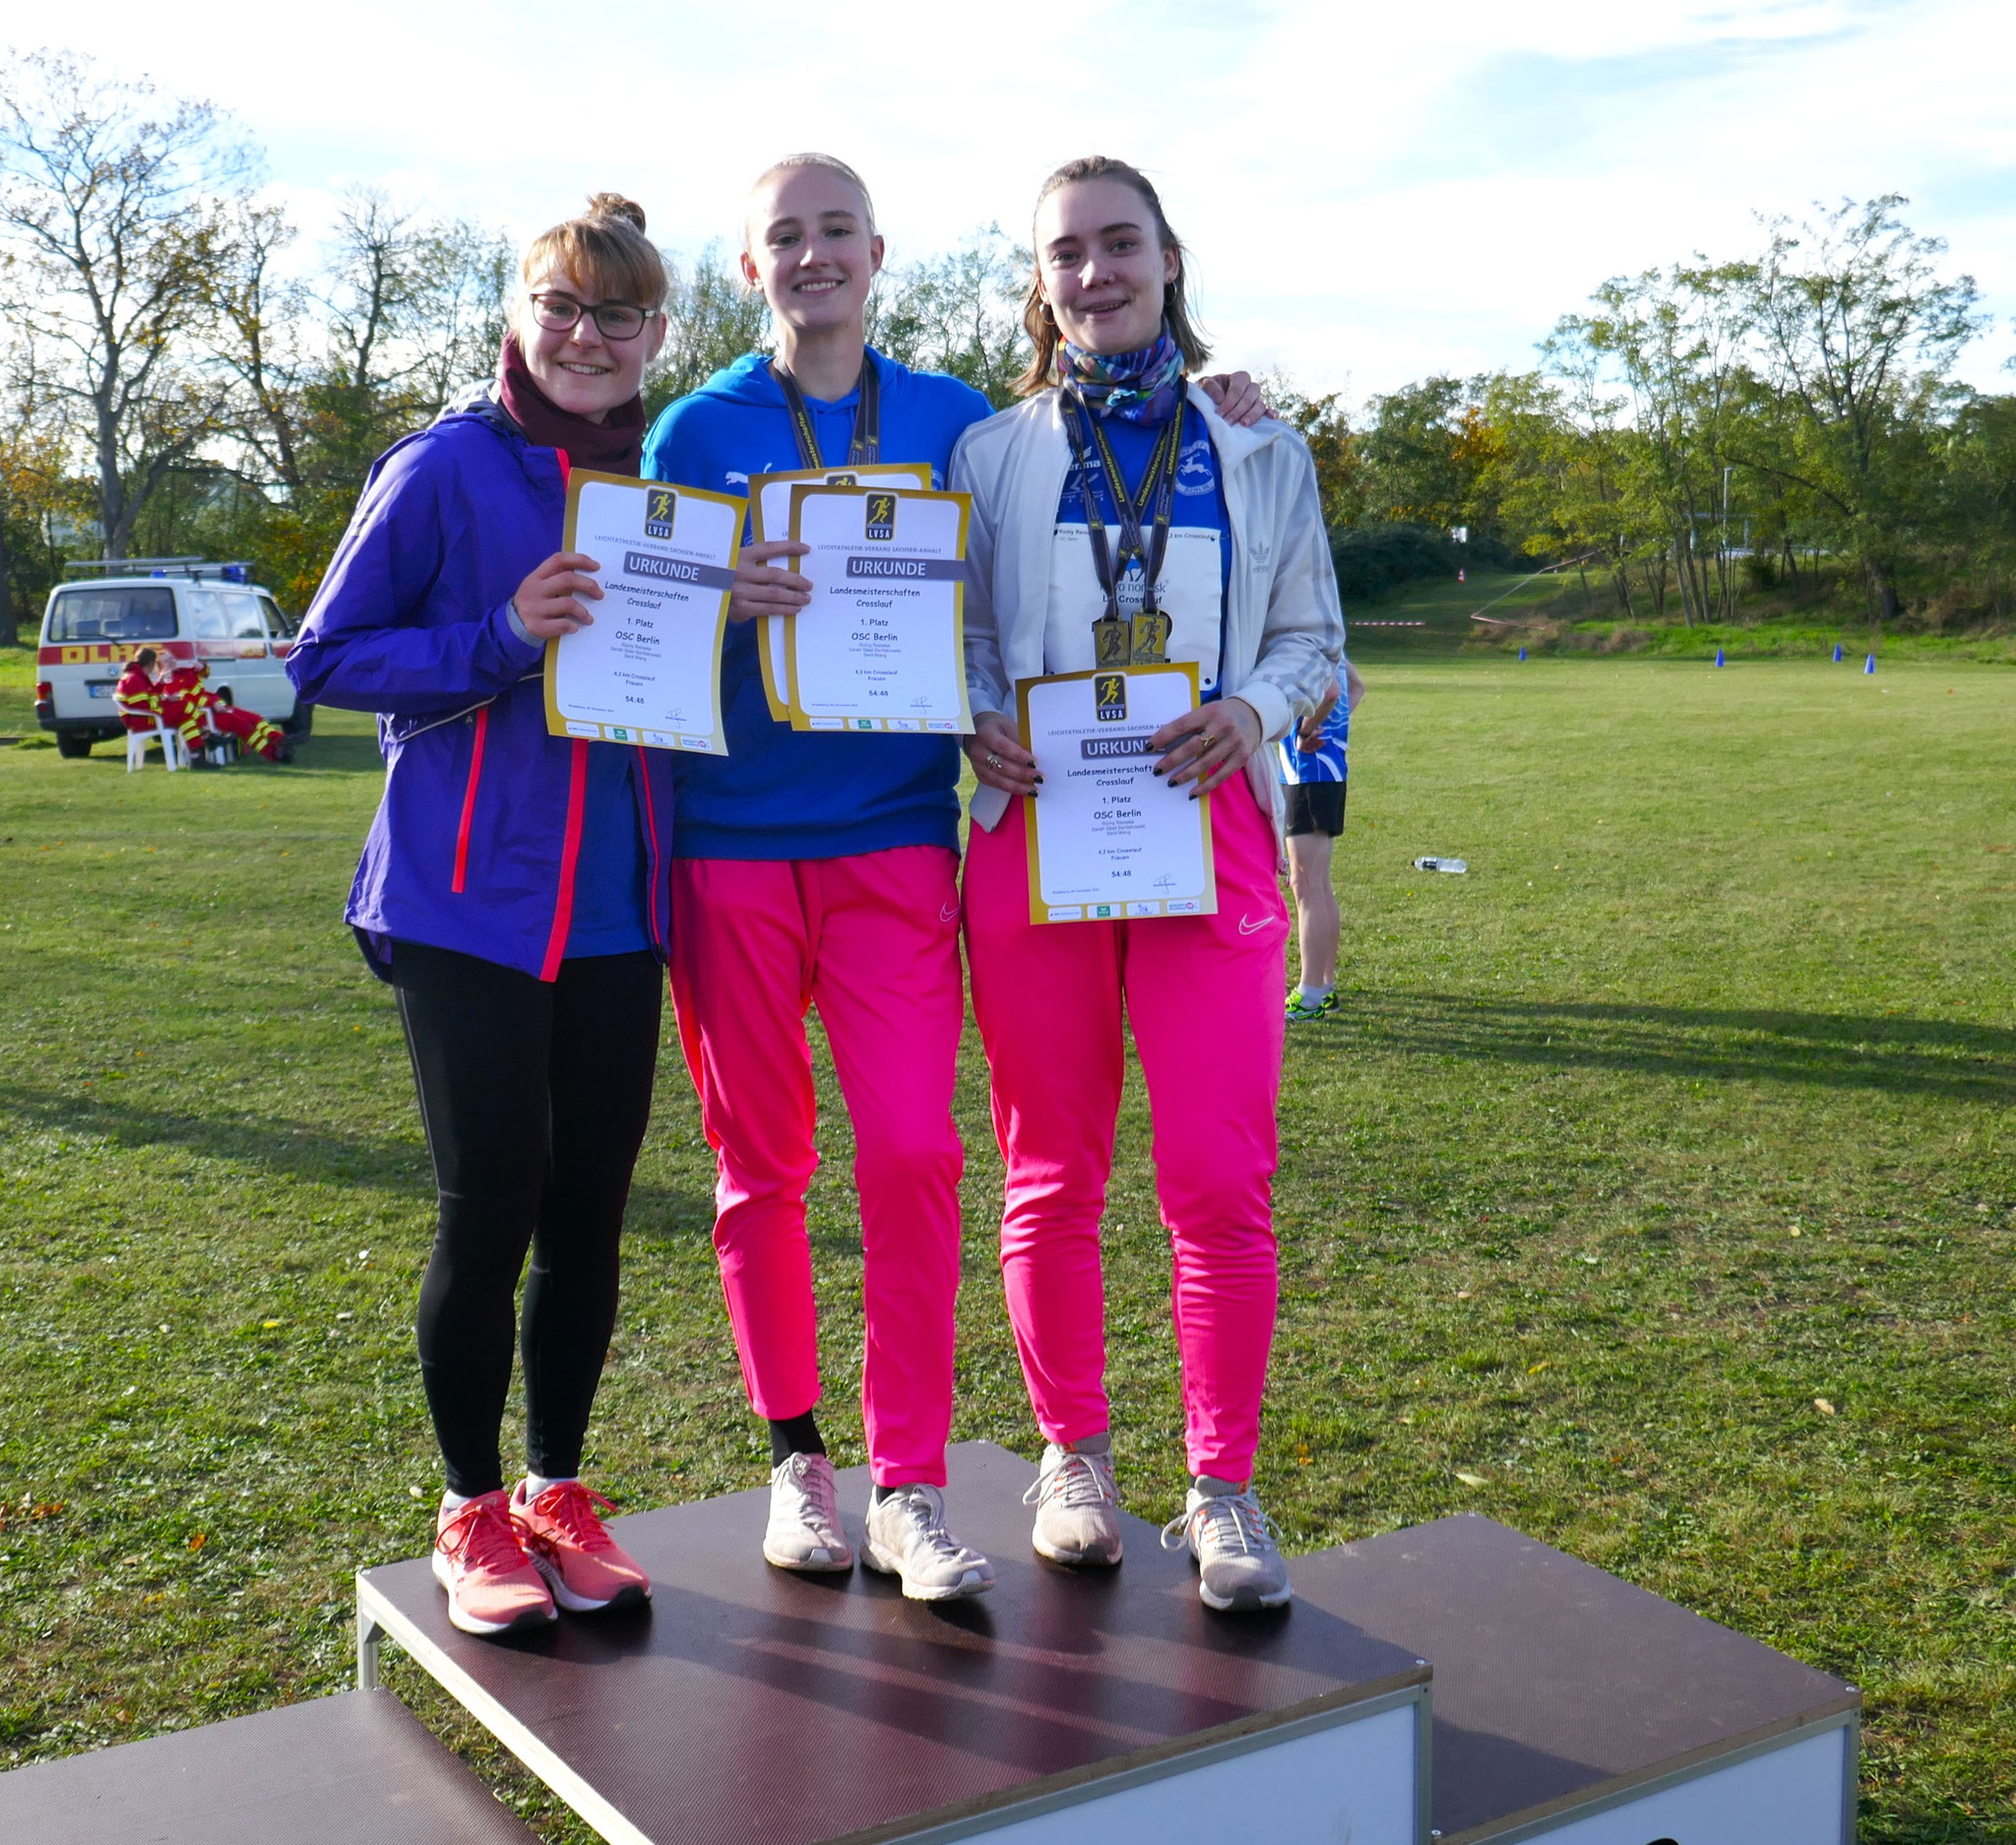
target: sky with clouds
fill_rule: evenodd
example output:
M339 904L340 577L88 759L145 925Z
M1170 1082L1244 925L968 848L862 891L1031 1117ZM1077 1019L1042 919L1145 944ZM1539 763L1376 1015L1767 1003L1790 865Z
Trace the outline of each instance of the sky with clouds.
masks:
M1201 6L1090 0L1069 20L968 4L536 5L517 0L361 0L285 10L248 0L92 0L69 31L55 10L1 30L16 50L46 42L228 108L264 148L273 184L312 235L347 184L372 183L427 213L475 216L523 236L571 212L590 189L618 188L645 203L661 244L679 254L735 234L746 181L779 154L817 147L846 157L870 179L893 261L944 249L990 221L1021 236L1040 178L1063 159L1099 150L1150 169L1194 256L1205 319L1225 359L1358 398L1419 375L1532 364L1534 344L1606 277L1690 256L1733 257L1760 241L1755 216L1898 191L1914 227L1949 240L1949 268L1975 275L1996 325L1966 355L1962 371L1983 388L2016 388L2003 363L2016 350L2016 108L2008 79L2009 0L1554 0L1537 7L1450 0L1434 7L1230 0Z

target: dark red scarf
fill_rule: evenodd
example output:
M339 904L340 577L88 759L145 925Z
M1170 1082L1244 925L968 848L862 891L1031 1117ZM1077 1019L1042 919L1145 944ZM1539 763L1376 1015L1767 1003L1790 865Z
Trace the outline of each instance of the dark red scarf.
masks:
M534 445L563 450L571 467L627 476L639 475L646 422L641 395L611 410L601 424L555 406L538 385L528 365L516 331L505 335L500 360L499 377L501 405Z

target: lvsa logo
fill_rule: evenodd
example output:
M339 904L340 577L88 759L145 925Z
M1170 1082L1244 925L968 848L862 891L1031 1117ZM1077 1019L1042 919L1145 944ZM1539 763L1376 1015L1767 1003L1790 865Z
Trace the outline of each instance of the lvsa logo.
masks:
M1127 691L1125 675L1120 673L1102 673L1096 676L1095 688L1096 716L1099 721L1123 722L1127 716Z
M677 494L669 488L655 487L647 490L644 527L646 536L660 540L668 540L672 538Z
M865 537L868 541L893 541L898 496L892 492L869 492L865 498Z

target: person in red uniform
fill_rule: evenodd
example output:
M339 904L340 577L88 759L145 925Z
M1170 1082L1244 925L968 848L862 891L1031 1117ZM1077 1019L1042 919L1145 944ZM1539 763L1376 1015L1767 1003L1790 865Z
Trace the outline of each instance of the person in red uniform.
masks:
M161 704L155 671L159 658L154 648L143 647L128 661L114 688L114 704L127 731L142 732L152 732L160 720Z
M158 708L165 726L179 734L187 758L193 765L199 758L205 739L202 710L209 694L203 684L203 670L194 661L160 660L156 685Z
M206 732L212 731L235 737L243 748L253 750L271 762L291 761L291 750L281 728L258 714L236 708L228 688L214 693L207 684L207 668L200 660L177 663L162 681L160 688L167 721L180 732L191 760L196 760L206 741Z

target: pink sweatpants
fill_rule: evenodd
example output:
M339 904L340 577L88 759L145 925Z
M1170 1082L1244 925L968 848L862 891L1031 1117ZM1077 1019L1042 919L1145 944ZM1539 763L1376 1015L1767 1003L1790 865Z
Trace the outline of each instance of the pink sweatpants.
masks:
M674 859L672 989L681 1039L718 1165L715 1244L750 1402L759 1416L782 1420L807 1412L820 1397L816 1321L804 1194L816 1166L814 1083L803 1018L817 1005L854 1131L866 1327L862 1402L870 1468L877 1484L943 1483L951 1412L963 1153L950 1113L963 1012L955 854L938 847L913 847L822 860Z
M1149 1089L1159 1205L1173 1247L1173 1320L1182 1369L1189 1469L1242 1484L1250 1479L1277 1303L1277 1254L1271 1220L1288 920L1278 881L1275 831L1240 776L1212 795L1219 911L1215 917L1034 925L1029 921L1025 828L1020 800L991 835L973 830L965 874L968 951L975 1006L991 1073L994 1128L1007 1166L1001 1255L1010 1317L1037 1420L1046 1439L1066 1443L1107 1428L1100 1229L1123 1076L1123 1003Z

